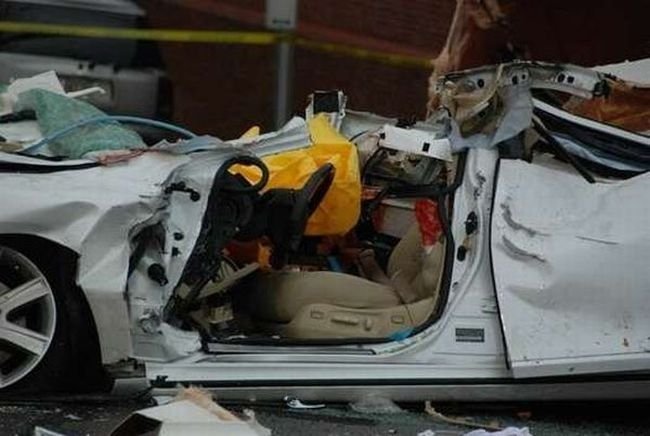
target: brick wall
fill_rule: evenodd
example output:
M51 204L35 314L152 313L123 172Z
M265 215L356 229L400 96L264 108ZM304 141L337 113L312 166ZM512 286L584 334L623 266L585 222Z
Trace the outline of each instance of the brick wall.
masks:
M272 47L229 46L200 44L175 44L162 44L164 58L174 85L175 121L203 133L211 133L224 138L238 135L254 122L266 129L271 129L273 116L274 54ZM395 53L434 57L443 44L453 12L454 0L300 0L298 34L315 39L344 43ZM424 69L393 67L374 62L297 48L295 54L293 109L300 114L304 108L307 95L315 89L343 89L348 94L350 107L391 115L424 115L425 109L428 71ZM264 0L168 0L145 2L151 27L209 29L262 29Z
M308 33L315 28L326 28L331 32L337 32L369 38L401 45L403 50L430 53L443 45L455 4L453 0L299 0L299 33ZM265 4L265 0L188 0L182 3L188 6L222 15L229 15L234 20L255 25L262 25ZM246 12L252 12L257 14L255 18Z
M393 42L433 55L444 43L454 8L455 1L437 0L332 0L327 1L309 0L303 0L300 5L300 20L309 23L325 25L343 31Z

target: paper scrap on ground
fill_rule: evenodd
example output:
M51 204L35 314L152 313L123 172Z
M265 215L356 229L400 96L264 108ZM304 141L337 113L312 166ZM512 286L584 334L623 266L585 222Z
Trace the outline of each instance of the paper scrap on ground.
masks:
M231 436L270 436L272 432L257 422L252 411L245 411L246 420L242 420L224 408L215 403L208 392L196 388L182 389L175 401L162 406L153 407L140 410L132 414L112 432L110 436L132 436L147 435L170 436L212 436L216 435Z

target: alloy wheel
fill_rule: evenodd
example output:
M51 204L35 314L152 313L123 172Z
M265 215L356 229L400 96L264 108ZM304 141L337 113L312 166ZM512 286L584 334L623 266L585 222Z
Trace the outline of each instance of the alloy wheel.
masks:
M28 375L42 359L47 352L54 336L56 324L56 305L52 289L45 276L34 263L17 251L7 247L0 246L0 389L7 387Z

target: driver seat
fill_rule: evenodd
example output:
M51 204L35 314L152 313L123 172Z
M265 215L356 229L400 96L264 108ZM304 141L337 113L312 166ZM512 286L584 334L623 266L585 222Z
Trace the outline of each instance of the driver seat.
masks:
M329 271L305 272L268 272L252 277L244 287L241 306L263 332L289 338L308 339L341 338L381 338L406 336L414 328L424 323L436 307L444 261L444 241L438 242L429 250L423 250L419 226L415 223L395 247L389 259L385 274L378 265L371 250L363 251L359 259L360 271L365 277Z

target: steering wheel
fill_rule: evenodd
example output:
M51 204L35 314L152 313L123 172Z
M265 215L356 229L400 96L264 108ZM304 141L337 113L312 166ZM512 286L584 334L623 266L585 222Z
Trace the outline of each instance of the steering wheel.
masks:
M273 248L270 261L274 268L278 269L286 264L290 253L298 250L307 225L308 220L322 201L332 184L335 173L335 168L332 164L327 163L314 172L301 189L296 190L290 189L273 189L266 193L273 196L269 203L268 234L273 244Z

